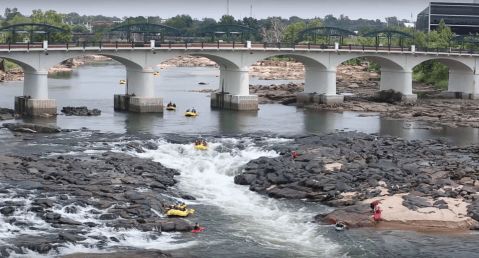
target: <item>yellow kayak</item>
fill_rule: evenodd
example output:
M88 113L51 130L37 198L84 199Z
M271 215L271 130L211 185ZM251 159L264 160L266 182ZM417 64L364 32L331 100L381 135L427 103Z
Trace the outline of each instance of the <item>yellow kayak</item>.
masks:
M185 217L189 215L190 214L192 214L196 211L193 209L187 209L184 211L173 209L171 211L170 209L167 213L168 216L180 216Z
M126 81L124 80L120 80L119 84L126 84Z
M188 112L184 112L185 116L198 116L199 114L198 113Z
M176 110L176 107L170 106L165 109L169 110Z
M161 74L158 72L155 72L152 74L156 76Z
M208 146L200 145L195 145L195 149L202 150L207 150L210 148Z

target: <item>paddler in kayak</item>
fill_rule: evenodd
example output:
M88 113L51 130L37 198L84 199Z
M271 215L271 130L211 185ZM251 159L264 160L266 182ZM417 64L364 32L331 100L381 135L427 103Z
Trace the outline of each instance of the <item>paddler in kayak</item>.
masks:
M194 228L194 230L199 230L200 228L199 224L197 223L195 223Z
M340 220L336 220L338 221L336 222L335 227L341 230L345 228L345 227L344 223Z

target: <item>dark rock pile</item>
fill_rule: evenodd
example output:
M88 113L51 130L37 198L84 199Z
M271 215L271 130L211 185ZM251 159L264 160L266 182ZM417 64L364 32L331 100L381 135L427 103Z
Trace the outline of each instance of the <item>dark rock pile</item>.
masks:
M9 120L14 119L20 116L20 115L13 110L14 109L0 108L0 120Z
M63 107L61 111L63 113L68 116L97 116L101 115L101 111L97 109L90 110L86 107Z
M0 213L7 218L4 220L19 227L32 228L28 223L16 221L14 217L7 219L16 212L32 212L58 230L56 236L50 237L35 244L35 236L24 236L24 240L14 239L9 243L19 247L25 247L38 252L44 253L66 242L76 242L85 240L88 236L88 229L99 226L98 223L104 222L107 227L118 229L124 228L129 229L134 228L146 232L189 231L194 227L189 221L178 218L160 218L156 212L164 213L162 199L168 199L164 195L182 198L194 199L194 197L184 195L170 187L175 185L177 181L174 176L180 174L175 170L169 169L156 162L113 152L106 152L91 161L84 161L67 157L47 158L16 156L8 157L0 155L0 179L3 183L0 194L15 193L17 197L28 197L35 191L35 198L32 204L27 206L26 202L19 202L7 201L0 203ZM91 206L99 210L105 210L101 214L92 208L92 217L96 223L92 222L83 223L72 219L67 216L56 213L51 207L66 207L64 212L74 214L82 207ZM5 249L0 244L0 253Z
M59 127L55 126L44 126L35 124L25 123L3 123L3 125L2 126L12 131L20 132L35 133L57 133L62 131L63 130Z
M280 150L281 156L274 158L263 157L250 161L244 168L243 173L235 177L235 184L249 185L251 190L275 198L307 199L308 201L324 203L333 206L346 206L358 204L362 201L381 195L381 189L376 188L381 182L390 195L415 192L414 196L405 196L403 205L413 210L428 206L423 198L460 197L470 203L468 216L479 219L479 184L477 180L479 175L478 155L479 145L461 147L453 146L443 139L420 140L409 141L396 137L371 135L353 132L342 133L321 134L296 138L291 147ZM447 204L437 201L432 206L446 209ZM338 163L339 169L327 169L327 164ZM358 193L352 198L345 198L344 192L353 192ZM298 157L292 158L292 152L296 152Z

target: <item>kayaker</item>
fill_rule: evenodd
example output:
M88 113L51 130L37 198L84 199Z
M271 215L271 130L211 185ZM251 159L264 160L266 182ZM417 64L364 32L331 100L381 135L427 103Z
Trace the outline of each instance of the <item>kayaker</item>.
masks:
M174 103L172 106L176 108L176 104Z
M200 228L201 227L197 224L199 223L195 223L194 228L194 230L199 230Z
M186 113L190 112L190 109L188 109L187 108Z
M370 206L374 213L375 209L376 211L376 206L378 206L379 202L377 201L373 201L370 205Z
M342 221L338 220L337 221L335 226L340 228L344 228L345 226Z
M172 106L173 105L171 101L170 101L167 106L168 107Z
M191 112L193 113L196 113L196 111L194 107L193 108Z
M206 141L205 141L202 139L201 138L200 142L202 145L206 147L207 145Z

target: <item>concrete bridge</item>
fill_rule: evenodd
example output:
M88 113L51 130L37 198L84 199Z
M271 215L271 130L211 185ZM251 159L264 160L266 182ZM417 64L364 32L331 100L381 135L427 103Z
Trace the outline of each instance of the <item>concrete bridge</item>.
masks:
M48 97L47 75L49 68L63 61L80 55L93 54L106 56L118 61L126 66L127 85L125 95L114 95L115 109L136 112L163 112L163 99L154 93L153 76L154 68L157 64L177 56L190 55L206 57L218 63L220 67L219 89L221 93L211 93L211 107L238 110L258 110L258 97L249 93L249 66L268 57L283 55L289 56L304 64L306 71L304 92L298 94L298 102L338 103L343 101L343 96L336 93L336 67L342 63L351 59L361 57L368 58L381 66L381 79L380 90L393 90L401 92L404 101L416 100L416 96L412 92L412 69L419 64L428 60L438 61L450 67L448 93L465 98L479 98L479 73L476 68L479 67L479 54L450 49L440 52L423 49L396 47L373 47L329 45L287 45L277 44L191 43L177 44L179 43L157 44L153 40L147 44L123 43L79 43L49 44L45 41L41 44L28 44L0 45L0 57L17 63L25 70L23 96L15 98L15 109L33 115L47 113L52 114L57 112L56 101Z

